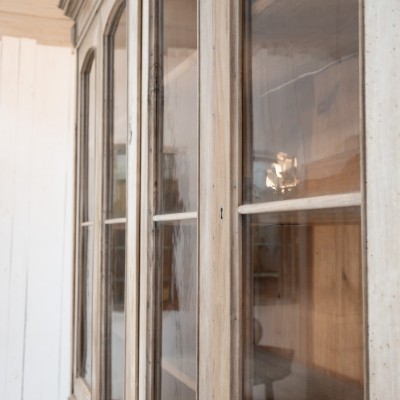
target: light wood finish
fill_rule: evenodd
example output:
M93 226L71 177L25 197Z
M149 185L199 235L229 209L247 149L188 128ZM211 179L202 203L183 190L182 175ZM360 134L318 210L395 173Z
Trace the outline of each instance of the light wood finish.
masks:
M153 101L153 94L149 85L150 76L155 73L149 70L149 66L154 64L150 64L153 60L149 60L151 35L150 37L150 1L144 1L142 5L142 49L141 54L142 58L141 67L142 71L141 82L141 166L140 214L140 270L139 329L139 361L138 384L138 400L147 400L146 393L148 390L147 384L148 370L153 368L153 364L148 362L148 354L152 352L152 342L147 346L147 339L151 333L152 327L150 323L148 301L151 305L151 299L149 299L148 282L153 260L148 262L149 257L152 253L151 244L148 239L150 234L148 231L151 223L151 214L153 206L153 197L149 195L150 191L149 182L153 182L148 172L150 167L148 158L150 142L153 146L149 132L149 123L150 113L149 100Z
M232 376L241 377L237 355L240 350L240 334L234 337L233 326L238 333L239 299L240 276L231 269L237 270L239 234L238 224L239 216L235 205L239 205L238 183L233 177L231 166L240 164L237 157L241 152L234 134L237 121L231 120L239 100L232 81L236 71L233 37L239 31L234 27L236 10L229 0L201 0L200 5L200 126L200 231L199 244L200 254L199 393L199 399L220 399L241 398L237 381L233 381ZM400 50L395 44L400 30L396 17L400 12L400 7L395 0L380 4L373 0L365 0L366 55L367 159L368 252L369 354L369 378L370 398L393 399L400 392L398 358L398 332L400 310L397 299L400 280L397 264L400 257L399 246L394 246L400 215L397 187L400 177L395 161L388 169L388 179L383 179L382 166L397 159L396 149L400 148L397 132L400 120L395 89L400 68ZM153 268L149 226L160 217L150 215L153 206L148 184L151 180L148 148L153 148L148 134L149 122L154 116L149 113L148 100L153 88L148 91L149 76L150 18L150 2L143 1L143 11L138 0L134 0L130 3L130 77L138 86L130 85L130 144L128 149L130 164L128 197L130 206L137 205L132 214L128 214L128 235L132 235L129 243L138 243L141 234L140 255L142 270L138 276L138 250L128 246L127 310L132 310L131 319L126 330L140 329L140 344L145 343L152 329L149 319L148 298L149 270ZM245 206L238 208L241 214L288 211L294 207L300 210L358 206L363 202L360 193L345 194L291 201ZM127 398L146 399L148 370L153 368L147 352L152 350L139 344L132 334L132 341L127 343ZM102 26L101 18L97 15L99 4L81 14L90 15L85 19L81 17L78 43L83 50L94 25ZM260 0L252 7L263 7L274 2L265 0ZM137 63L139 55L143 55L142 77ZM359 377L359 367L349 367L354 377ZM137 22L142 11L143 36ZM138 279L140 283L140 305L138 299ZM77 5L77 1L71 0L63 3ZM141 100L139 86L141 81L143 90ZM141 213L136 212L140 201ZM139 124L143 135L140 141ZM325 360L319 359L318 363L324 364ZM98 31L98 46L101 35ZM138 373L141 380L135 380Z
M97 14L101 7L102 9L107 8L102 6L103 0L86 0L80 2L78 13L79 13L76 18L75 31L74 30L75 35L74 39L75 43L79 45L82 41L88 31L97 17ZM106 16L104 13L103 15L105 18Z
M141 131L141 67L141 0L132 0L127 3L128 9L128 112L128 141L127 154L128 164L127 187L127 235L126 276L126 321L125 400L134 400L138 399L139 351L139 281L140 249L139 245L140 239L140 199Z
M124 0L104 0L86 27L85 33L81 40L78 51L78 71L81 71L88 53L94 50L96 71L96 153L95 161L96 165L95 190L95 215L93 223L94 237L93 316L92 363L92 381L90 392L90 399L101 399L103 395L103 364L105 347L102 339L103 329L102 329L104 306L102 299L105 282L105 275L103 271L102 255L103 231L104 222L110 224L127 222L128 226L128 235L135 235L135 230L129 230L129 225L132 229L132 217L135 222L135 211L124 218L104 220L102 200L103 154L103 136L105 131L103 124L103 114L106 110L103 107L105 63L104 52L104 37L110 30L110 26L113 22L115 11L123 5ZM136 268L135 260L130 259L138 249L133 248L129 251L126 269L127 277L134 276L136 272L131 268ZM73 394L77 400L81 400L82 392L79 392L79 384L80 378L76 376L76 349L75 352L74 383ZM127 318L126 330L128 335L135 323L130 318L136 318L133 312ZM134 290L129 289L127 313L132 310L132 296L136 295ZM76 323L75 336L79 331L79 317ZM135 178L129 172L128 180L135 182ZM137 150L132 147L127 151L131 154ZM131 369L126 367L126 373L130 375ZM135 398L131 390L128 398ZM79 83L78 94L81 94L81 88ZM136 284L134 280L126 286ZM128 192L128 196L132 196L132 192ZM127 343L133 346L129 339ZM132 334L133 338L134 341L136 335ZM77 125L80 126L80 118ZM75 238L79 241L79 235ZM75 305L79 310L79 304ZM135 386L135 380L131 383ZM78 181L77 187L81 186ZM81 104L78 109L81 110Z
M312 252L310 265L309 278L310 303L306 314L309 325L307 335L308 361L315 367L324 371L328 371L334 376L344 377L362 387L364 382L363 345L364 326L363 321L362 282L361 261L360 224L353 224L349 223L344 225L336 224L316 225L312 227L312 237L309 244Z
M166 214L154 215L153 218L153 222L162 222L179 221L184 220L197 219L197 212L184 212L182 213L170 214Z
M62 11L57 8L57 0L39 0L34 2L27 0L0 0L0 36L9 36L31 38L39 41L37 43L61 46L71 46L71 31L72 23L68 18L63 15Z
M199 365L198 399L234 399L235 388L231 379L232 368L232 359L236 359L234 355L237 348L232 346L231 264L234 258L232 253L233 213L231 192L232 184L231 166L232 158L232 137L236 124L232 120L232 110L236 101L233 96L234 68L232 64L233 47L232 26L235 14L235 5L229 0L201 0L199 4L200 68L200 138L199 173L200 177L199 222Z
M119 224L126 223L126 218L115 218L113 219L108 219L103 222L107 225L115 224Z
M82 222L81 225L83 227L93 226L93 222L89 222L91 221L87 222Z
M313 210L333 208L339 208L357 206L361 205L361 193L350 193L348 194L330 195L295 199L278 201L274 201L266 203L253 204L243 205L238 208L238 212L243 215L273 212L300 211L307 210Z
M400 32L399 16L400 12L400 3L396 0L388 0L383 3L372 0L365 0L364 9L365 48L366 170L367 244L368 282L367 299L368 305L369 399L391 400L398 397L400 390L400 310L399 290L400 286L400 270L399 266L400 254L399 238L400 232L400 172L398 160L400 147L400 107L399 100L400 74L400 47L398 43Z
M75 392L74 396L75 396L77 400L82 399L86 400L90 400L91 398L91 392L87 385L86 384L83 379L79 378L75 381L74 386L74 392Z

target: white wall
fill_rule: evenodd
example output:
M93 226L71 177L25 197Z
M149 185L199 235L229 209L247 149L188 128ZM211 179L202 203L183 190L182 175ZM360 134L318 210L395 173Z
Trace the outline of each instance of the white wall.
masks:
M75 84L74 80L75 56L72 49L38 45L33 40L2 37L0 47L0 400L47 400L67 399L70 389L72 263L74 132L73 125Z

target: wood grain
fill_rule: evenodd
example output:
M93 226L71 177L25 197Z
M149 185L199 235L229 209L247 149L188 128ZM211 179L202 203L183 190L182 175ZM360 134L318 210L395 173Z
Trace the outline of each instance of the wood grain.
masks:
M369 376L369 399L390 400L396 398L400 392L400 309L399 293L400 283L400 271L399 267L400 253L399 239L400 227L400 172L398 160L400 145L400 104L399 100L400 74L400 26L399 22L400 4L397 0L388 0L383 3L372 0L364 0L365 82L366 173L367 255L367 277Z
M226 0L217 1L204 0L199 3L200 22L200 156L199 250L199 350L199 399L231 399L231 279L231 232L231 172L230 168L231 154L231 90L232 80L231 55L230 2Z
M141 126L141 67L141 31L142 27L141 18L141 1L135 0L127 2L128 12L128 66L128 116L129 120L127 157L128 161L127 192L127 238L126 271L126 343L125 380L125 400L136 400L138 396L139 368L139 298L140 288L139 284L140 278L140 200Z

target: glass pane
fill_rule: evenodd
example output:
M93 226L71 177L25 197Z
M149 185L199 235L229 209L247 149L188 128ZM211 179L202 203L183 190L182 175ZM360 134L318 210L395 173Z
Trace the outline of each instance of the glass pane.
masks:
M244 234L244 272L246 277L245 338L245 352L244 385L246 399L305 400L364 400L363 335L363 315L360 216L360 208L350 208L296 213L251 216L245 217Z
M84 87L84 99L85 116L84 121L83 140L82 165L83 185L82 189L83 193L83 221L93 221L94 215L95 174L95 130L96 114L95 110L96 104L96 86L95 61L93 61L89 73L84 75L85 84Z
M197 46L197 0L159 0L163 10L162 23L162 52L160 56L160 62L162 69L160 80L161 92L159 100L160 108L158 119L158 203L157 213L167 213L189 211L195 211L197 207L197 161L198 139L198 122L197 109L198 105L197 70L198 57Z
M197 373L196 351L197 336L197 221L185 222L179 222L159 223L157 233L157 243L158 249L156 262L158 274L157 280L158 290L157 331L157 355L156 390L158 399L167 400L183 400L196 399Z
M79 318L80 324L80 333L79 337L80 349L80 356L79 375L84 378L89 385L91 385L92 379L92 338L93 294L93 228L90 226L81 228L81 271L80 280L81 284L80 297L80 314Z
M359 155L360 115L358 11L358 0L277 0L273 1L245 0L244 83L244 140L243 144L244 168L243 196L246 203L263 202L282 199L351 192L360 190L360 159Z
M108 296L107 296L109 311L109 324L108 353L108 364L107 368L112 372L107 375L111 378L111 383L107 390L111 391L111 396L106 396L112 400L120 400L124 399L124 387L125 377L124 373L125 357L125 257L125 224L106 225L107 244L106 251L108 270Z
M124 11L119 21L117 29L114 35L113 70L113 99L112 126L109 155L111 159L109 163L110 167L109 187L108 194L110 197L108 213L108 218L115 218L124 217L126 213L126 152L127 130L127 98L128 94L127 75L127 45L126 22L126 11Z

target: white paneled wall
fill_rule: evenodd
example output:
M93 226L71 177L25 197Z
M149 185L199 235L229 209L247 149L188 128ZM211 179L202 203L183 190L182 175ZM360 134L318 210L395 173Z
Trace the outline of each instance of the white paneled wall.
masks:
M73 232L74 126L75 56L72 49L38 45L34 40L3 37L0 42L0 280L0 400L67 400L70 389L71 325Z

